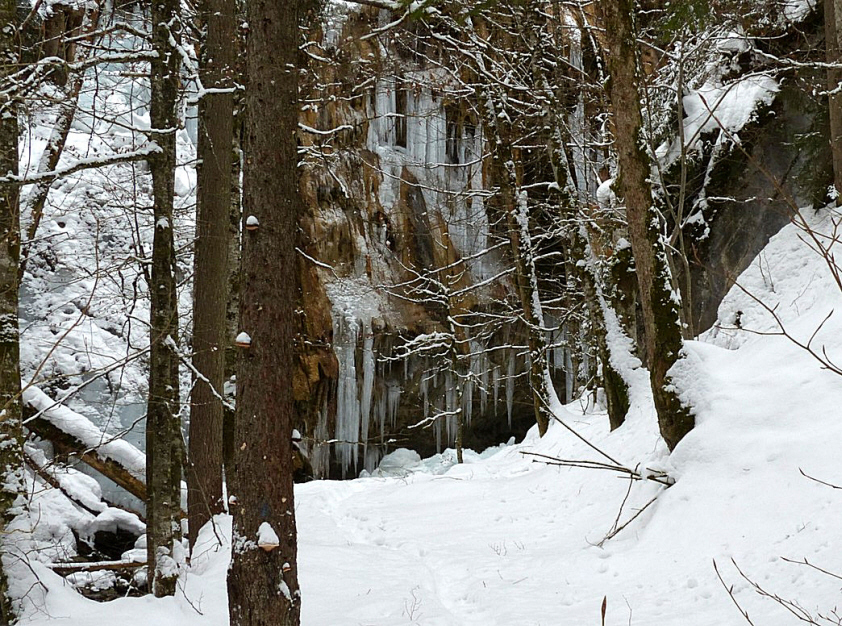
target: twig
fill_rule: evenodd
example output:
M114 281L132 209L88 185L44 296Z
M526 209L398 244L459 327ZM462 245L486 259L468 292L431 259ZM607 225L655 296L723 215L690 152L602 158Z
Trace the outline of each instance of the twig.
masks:
M674 485L674 480L665 474L660 474L654 475L650 474L644 475L637 471L628 468L619 464L609 464L596 461L563 459L544 454L525 451L521 451L520 454L538 457L541 462L550 465L556 465L566 467L578 467L586 469L593 469L613 471L620 473L629 475L632 479L639 480L649 480L668 487Z
M642 507L623 524L611 532L601 541L597 545L601 547L606 541L611 539L621 532L625 528L629 525L646 510L649 506L655 502L659 494L656 494L653 498Z
M750 618L748 613L739 603L735 597L733 591L733 585L729 587L723 578L720 572L715 559L713 561L713 566L718 578L736 607L745 620L752 626L755 626L753 621Z
M799 468L799 472L805 477L818 483L829 487L838 490L842 490L842 486L836 485L819 479L809 475L802 470L804 469Z
M805 558L801 561L796 561L785 557L781 557L783 561L794 564L805 565L828 576L838 579L842 580L842 575L837 574L824 569L815 565L811 563Z

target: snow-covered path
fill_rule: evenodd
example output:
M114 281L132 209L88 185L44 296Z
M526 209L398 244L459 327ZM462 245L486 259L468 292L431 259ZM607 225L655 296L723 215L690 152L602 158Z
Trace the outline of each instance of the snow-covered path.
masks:
M690 366L679 381L697 405L697 427L667 456L645 389L638 389L626 424L610 434L605 414L560 407L559 418L625 466L665 470L678 481L668 489L650 481L633 483L611 472L547 466L522 453L535 452L571 459L599 460L600 456L557 423L542 440L530 432L525 441L448 469L432 461L404 466L405 476L371 477L342 482L312 482L295 488L304 626L572 626L601 624L600 606L607 597L606 626L736 626L746 624L713 568L714 559L729 589L757 626L785 626L802 622L773 600L759 596L749 580L815 614L840 604L839 581L795 560L842 574L842 493L802 476L801 472L842 485L842 377L820 368L816 361L783 337L748 334L734 342L722 332L688 344ZM114 622L124 626L226 626L227 620L225 585L228 547L214 550L214 535L207 527L202 548L176 599L123 599L103 605L84 600L44 567L35 566L50 591L28 611L24 624L81 626ZM842 304L842 295L818 277L822 264L798 247L797 233L786 229L769 245L763 273L753 267L740 279L748 288L781 302L780 315L794 335L808 338L831 309ZM741 310L744 322L759 330L775 330L740 294L732 292L720 311ZM842 360L842 325L833 316L816 341ZM599 545L615 524L628 523L615 537ZM762 292L767 278L774 271L774 286ZM628 521L657 495L657 499L633 521ZM222 518L221 536L229 523Z
M731 558L752 578L785 596L828 609L839 599L834 581L779 558L804 559L841 571L839 518L842 500L831 490L801 476L798 468L830 479L838 475L838 442L842 436L842 384L830 373L822 372L780 339L767 339L754 350L730 351L703 343L691 346L708 375L708 400L696 430L668 461L679 481L629 527L600 547L596 545L610 529L629 484L611 474L530 464L518 453L530 448L571 458L594 458L594 454L557 426L544 441L509 448L487 461L452 469L442 477L419 472L404 479L366 479L343 484L316 483L299 488L298 507L305 624L537 625L598 623L602 596L608 596L608 623L675 625L744 624L712 568L715 558L740 602L771 624L787 624L794 620L772 602L761 602L731 564ZM620 459L657 459L660 455L652 429L632 424L609 436L604 429L604 415L570 418L587 437ZM622 517L623 522L661 489L657 485L635 483Z

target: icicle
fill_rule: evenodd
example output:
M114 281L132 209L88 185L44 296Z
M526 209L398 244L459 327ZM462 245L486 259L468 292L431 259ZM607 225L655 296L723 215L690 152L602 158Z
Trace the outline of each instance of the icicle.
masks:
M387 409L390 425L393 429L396 427L397 415L400 403L400 398L402 390L398 384L394 383L390 383L387 388Z
M585 115L584 90L580 89L577 95L577 101L575 109L568 115L568 126L570 131L572 163L576 178L576 189L579 202L585 202L588 196L587 167L585 160L585 147L589 142L586 135L587 127ZM582 33L572 17L568 17L566 21L570 27L570 49L569 56L570 66L581 71L583 67Z
M495 363L492 370L492 378L493 400L495 415L497 409L498 397L500 378L500 367Z
M429 403L428 390L429 376L426 371L421 375L421 379L419 385L419 391L422 399L423 405L423 417L425 418L429 417Z
M383 456L381 447L373 446L366 450L364 461L364 469L370 473L378 467L379 463Z
M456 407L456 391L453 383L451 371L447 371L445 375L445 385L446 389L445 396L445 403L444 410L449 414L446 418L446 424L447 442L449 444L455 441L455 425L456 427L455 415L452 415Z
M314 437L315 441L310 454L311 462L317 477L327 477L329 473L330 449L329 445L322 442L329 440L328 421L328 405L327 394L325 394L323 405L319 412L317 423L314 432Z
M387 392L383 391L378 399L376 406L376 413L378 422L379 432L381 443L385 440L385 423L387 411Z
M483 350L480 354L480 361L479 365L480 371L480 402L481 412L483 415L486 413L488 394L489 371L488 362L488 356L483 346Z
M337 389L336 436L338 440L336 448L344 477L351 464L357 466L359 452L358 448L360 428L360 404L358 398L358 386L356 364L356 348L359 331L358 321L350 316L346 318L341 312L336 312L334 319L334 349L339 367L339 376Z
M442 449L442 428L441 419L436 419L433 426L436 440L436 447L437 453L441 453Z
M371 404L375 373L376 362L374 357L373 350L374 335L369 320L368 324L363 323L363 331L364 335L362 360L363 370L363 375L361 395L360 399L361 429L361 433L364 444L364 459L367 463L368 455L368 445L371 411Z
M583 350L581 367L582 377L583 380L588 380L590 377L591 364L589 351L587 349ZM580 328L580 346L587 346L587 332L583 324Z
M473 407L473 390L474 384L472 378L469 378L463 382L462 409L464 417L464 422L466 426L470 426Z

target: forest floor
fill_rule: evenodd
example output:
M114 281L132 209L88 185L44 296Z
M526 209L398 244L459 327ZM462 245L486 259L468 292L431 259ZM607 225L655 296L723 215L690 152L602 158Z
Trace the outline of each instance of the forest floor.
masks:
M607 597L606 625L677 626L725 626L749 623L735 605L740 604L756 626L800 623L796 614L829 615L842 600L839 580L811 566L842 575L842 493L802 474L842 486L842 378L775 331L778 325L745 293L735 288L720 308L720 320L760 332L715 330L687 346L691 366L679 381L697 408L697 426L669 456L660 438L646 385L632 391L633 406L625 425L610 434L606 414L576 405L556 408L559 420L626 467L664 471L677 481L669 489L653 481L632 482L613 471L545 465L531 452L572 460L606 460L557 422L542 440L533 430L523 441L452 466L449 453L420 463L398 454L388 474L341 482L319 481L295 487L304 626L539 626L601 624L600 607ZM34 567L49 592L30 605L23 624L82 626L92 624L178 626L227 625L225 580L229 550L226 544L230 525L224 516L205 529L191 567L175 599L128 598L100 604L84 599L40 564ZM740 280L741 285L776 310L789 333L806 341L842 298L821 259L807 248L795 227L786 227ZM842 362L842 323L832 315L813 341ZM781 599L763 597L756 586ZM627 523L612 539L605 536Z

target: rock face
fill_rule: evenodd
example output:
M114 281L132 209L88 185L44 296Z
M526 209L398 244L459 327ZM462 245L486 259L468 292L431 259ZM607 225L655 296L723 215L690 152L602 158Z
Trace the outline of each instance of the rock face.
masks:
M416 426L434 414L455 410L456 384L464 384L465 445L478 450L522 434L534 423L523 328L513 320L500 324L481 341L470 342L472 383L460 383L452 372L431 373L433 364L423 355L399 358L405 344L417 336L444 330L448 311L440 302L410 294L407 283L421 277L446 280L463 292L460 311L502 311L515 296L514 285L502 274L509 265L492 211L483 200L492 186L483 157L483 130L475 114L460 99L448 74L423 60L437 57L433 48L417 56L398 46L388 50L365 34L385 23L385 12L333 2L324 31L322 55L332 62L315 64L308 75L311 98L302 119L301 145L306 161L300 184L306 203L297 276L303 293L298 371L293 382L304 443L319 477L347 477L375 467L384 454L404 446L426 456L454 444L455 419L444 417ZM829 179L811 164L828 161L804 149L804 138L814 138L817 151L826 150L824 111L801 87L784 79L777 97L738 133L749 157L738 149L721 150L722 137L708 137L688 179L687 201L695 207L704 197L704 219L690 229L692 312L696 333L713 325L718 305L736 277L789 219L789 205L776 186L781 183L799 206L818 200ZM580 373L591 366L558 347L549 360L557 388L570 398L574 390L565 378L565 366Z
M716 140L711 138L705 163L708 171L701 170L696 188L690 190L696 201L704 193L708 203L705 212L706 228L696 231L691 257L692 306L695 333L704 332L716 322L719 305L739 274L743 272L764 248L771 237L789 222L794 207L825 206L827 190L833 179L830 151L826 98L815 98L805 86L811 83L821 85L824 78L820 73L784 76L774 102L758 113L756 120L740 131L739 138L744 151L733 146L724 157L710 164L710 147ZM805 37L814 48L820 46L823 33L821 15L813 15L800 26L797 34L779 39L775 53L780 55L803 46Z
M420 428L411 428L435 410L454 410L456 378L450 374L429 375L430 365L422 355L398 360L395 352L411 337L442 330L447 312L440 303L408 294L404 284L420 275L458 274L454 289L488 283L467 293L460 304L465 310L512 297L513 286L504 279L494 279L508 263L499 252L482 253L491 245L489 220L483 201L482 130L469 114L446 97L447 78L404 58L390 68L389 55L359 37L377 18L377 11L365 9L334 19L325 36L326 47L340 37L353 39L351 55L320 71L312 87L322 102L307 108L303 122L301 138L304 149L313 149L300 182L308 213L302 219L303 240L298 273L303 295L299 370L293 382L302 422L299 426L318 476L351 476L366 468L372 470L384 454L403 445L426 456L454 443L455 418L440 418ZM475 344L470 366L480 382L467 389L462 403L468 426L464 445L480 449L524 434L535 418L524 376L526 359L522 345L520 328L512 321L484 342L483 347L500 347L488 353ZM331 83L359 97L329 100ZM358 60L368 58L377 71L362 67Z

